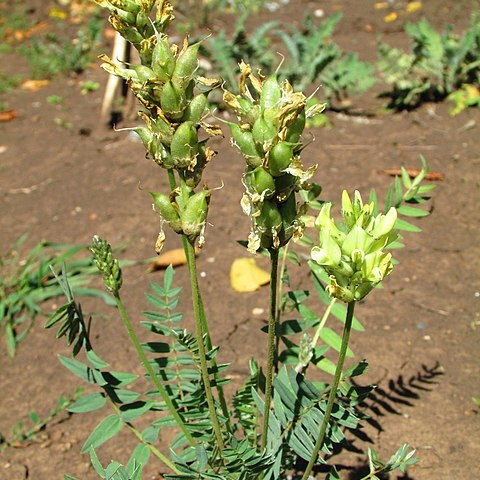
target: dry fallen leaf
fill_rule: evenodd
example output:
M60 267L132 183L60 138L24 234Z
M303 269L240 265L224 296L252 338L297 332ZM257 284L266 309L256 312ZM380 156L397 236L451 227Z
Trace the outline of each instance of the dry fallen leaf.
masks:
M1 112L0 113L0 122L6 122L14 120L18 115L18 113L14 110L9 110Z
M34 92L38 90L47 86L50 82L50 80L26 80L19 86L22 88L27 91Z
M270 278L270 274L256 265L255 259L251 258L240 258L233 261L230 271L230 281L232 289L238 292L251 292L259 289L263 285L269 284Z
M432 181L443 181L445 178L443 174L438 172L430 172L425 175L425 180ZM401 169L386 169L379 172L391 176L401 176ZM420 170L414 169L407 169L406 170L410 178L414 178L420 174Z
M183 265L187 263L185 253L183 248L178 248L167 251L159 256L155 261L149 264L147 271L150 272L167 268L170 264L174 267Z
M376 2L374 6L375 9L383 9L388 8L389 5L388 2Z

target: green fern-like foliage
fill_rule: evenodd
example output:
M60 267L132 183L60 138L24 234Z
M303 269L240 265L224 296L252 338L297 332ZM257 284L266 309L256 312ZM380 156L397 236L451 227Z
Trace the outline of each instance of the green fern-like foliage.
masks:
M378 49L379 60L378 67L385 81L391 86L391 90L381 95L390 98L389 108L404 109L413 108L426 101L435 101L443 99L466 84L478 85L480 81L480 23L478 16L472 18L471 27L460 36L453 33L451 27L447 27L442 33L437 32L425 18L416 24L407 23L405 30L411 41L411 48L409 54L381 42Z

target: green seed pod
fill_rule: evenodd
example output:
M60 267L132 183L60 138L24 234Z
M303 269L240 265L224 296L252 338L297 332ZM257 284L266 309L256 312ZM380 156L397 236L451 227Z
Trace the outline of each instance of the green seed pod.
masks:
M198 152L198 135L194 123L190 121L186 121L178 127L174 134L171 142L170 149L173 161L177 168L185 168L189 167L193 158Z
M279 231L282 226L282 217L280 212L275 202L267 200L263 203L260 214L256 219L257 224L267 229L267 231Z
M281 88L277 80L276 75L271 75L263 84L260 99L260 103L262 111L263 112L268 109L277 109L278 105L281 98Z
M201 119L206 107L207 103L207 96L202 93L195 96L192 100L187 106L181 121L191 121L195 124L198 124Z
M139 11L136 17L136 26L139 31L145 33L147 33L146 37L150 36L150 32L146 32L144 31L145 27L149 27L150 25L149 17L146 12L142 11Z
M145 127L138 127L133 129L134 132L139 136L143 143L146 149L149 150L150 147L149 147L154 137L153 133L149 128Z
M305 110L302 110L296 118L288 128L286 133L286 137L285 139L287 142L296 143L298 142L303 131L305 127L306 121L306 117Z
M175 65L175 60L172 52L168 43L168 39L166 37L160 38L159 36L157 39L157 43L154 48L152 54L152 62L151 67L158 77L163 81L170 79L173 73Z
M196 188L200 182L202 178L203 171L209 161L214 154L213 150L206 147L207 140L204 140L198 144L198 153L196 159L196 163L193 169L187 169L183 172L186 185L192 189Z
M279 206L279 210L282 217L283 223L285 230L292 225L294 221L297 217L297 203L294 194L291 194L284 203Z
M296 182L296 176L289 174L284 174L275 178L275 193L277 202L282 202L286 200L290 195L295 188Z
M179 120L183 115L184 109L185 111L187 101L184 90L172 81L168 81L164 86L160 94L160 104L162 109L166 116L174 120Z
M109 3L118 9L121 9L131 13L137 15L140 10L140 6L137 1L131 0L109 0Z
M150 192L153 199L154 205L156 210L169 225L176 233L182 233L180 217L178 210L172 203L169 197L162 193L154 192Z
M268 167L271 174L275 177L282 175L285 169L288 168L292 160L293 154L293 146L287 142L281 141L274 146L270 152L269 155Z
M197 67L197 58L200 44L196 43L188 47L178 58L174 69L172 78L176 79L180 83L184 83L189 80L195 71Z
M135 26L136 24L136 15L133 13L121 9L117 9L115 10L116 14L121 21L130 26Z
M246 159L249 166L255 168L261 165L262 161L263 151L261 155L257 148L253 139L253 133L247 130L244 130L237 124L230 123L230 127L233 139L235 144Z
M264 196L264 198L269 198L274 194L275 190L275 183L273 177L262 167L260 166L246 173L245 180L246 184L249 191L257 193Z
M276 126L270 121L266 119L261 115L255 122L252 129L253 138L256 143L263 148L267 145L271 144L276 137L278 132Z
M181 215L182 227L184 234L188 236L190 240L195 240L201 233L205 225L208 211L208 206L210 199L211 192L208 190L203 190L196 193L189 198L185 207Z
M149 80L153 80L156 76L155 72L150 68L144 65L134 65L136 66L132 66L132 68L137 74L138 78L141 83L147 82Z

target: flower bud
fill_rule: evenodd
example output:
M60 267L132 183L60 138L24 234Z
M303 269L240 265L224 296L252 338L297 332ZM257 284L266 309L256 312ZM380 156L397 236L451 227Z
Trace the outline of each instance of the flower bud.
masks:
M92 244L89 249L93 256L94 263L102 274L105 287L115 295L118 293L122 285L122 274L117 259L114 259L111 247L107 241L102 239L94 235Z

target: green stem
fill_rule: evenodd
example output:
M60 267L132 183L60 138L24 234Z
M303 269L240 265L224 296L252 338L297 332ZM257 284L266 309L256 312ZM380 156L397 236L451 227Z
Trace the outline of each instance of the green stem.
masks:
M203 382L213 428L217 443L220 455L223 459L223 450L224 446L222 433L215 406L208 370L206 355L203 332L203 328L201 316L201 303L196 270L196 263L194 246L193 242L187 241L187 256L192 292L193 303L196 331L197 342L199 351L199 357Z
M217 371L217 364L215 359L211 359L211 365L215 372L214 377L216 383L216 387L223 416L225 417L227 430L233 434L233 430L227 404L224 393L223 388L220 384L220 377ZM198 296L200 305L200 316L203 334L205 337L205 342L206 348L210 351L212 348L211 338L207 322L202 298L200 292L198 292ZM182 242L187 262L188 267L190 270L190 263L188 243L188 238L184 235L182 235ZM169 169L168 171L168 175L171 191L178 187L173 170ZM188 192L184 181L180 177L181 185L181 192L185 204L188 199ZM195 257L195 251L193 251L194 259Z
M233 434L233 430L227 404L222 385L220 385L220 377L217 371L217 363L215 358L211 358L211 364L214 374L215 383L223 416L225 417L227 430ZM202 297L199 290L200 316L203 334L205 337L205 346L209 352L213 347L205 313ZM189 258L188 240L186 236L182 234L182 242L187 261L187 265L190 265Z
M270 290L270 307L268 329L267 359L266 376L265 399L262 434L261 439L261 452L266 448L268 434L268 430L270 407L272 396L273 374L273 368L275 353L275 343L277 306L278 270L278 249L270 249L271 265Z
M355 301L353 301L348 303L347 313L343 333L341 346L339 356L336 367L334 379L329 395L326 408L323 422L311 457L302 477L302 480L307 480L317 460L318 455L323 445L326 432L329 422L339 383L341 377L346 354L349 340L355 305Z
M299 362L295 369L296 373L304 373L305 369L310 361L314 353L317 344L320 337L321 332L324 327L332 309L336 301L336 298L332 298L323 315L320 321L314 336L311 342L311 351L312 353L309 360L304 362Z
M280 270L279 279L280 279L278 287L277 297L282 300L283 290L283 279L286 267L286 263L288 250L290 243L288 243L283 247L283 252ZM278 362L280 342L280 335L276 335L275 342L274 370L278 374ZM276 314L276 324L279 325L281 317L281 306L278 307Z
M187 428L185 423L178 412L176 407L173 403L168 394L156 375L145 353L142 348L140 343L133 329L127 313L121 300L119 293L117 292L114 296L117 307L134 346L140 359L155 385L167 407L187 439L191 446L196 446L196 442Z
M129 429L137 438L141 443L147 446L154 455L176 474L180 474L181 473L171 461L164 455L153 445L144 439L140 431L132 424L130 422L124 421L124 423ZM111 405L119 417L122 418L121 411L112 399L110 398Z

